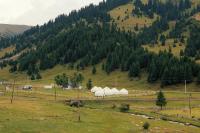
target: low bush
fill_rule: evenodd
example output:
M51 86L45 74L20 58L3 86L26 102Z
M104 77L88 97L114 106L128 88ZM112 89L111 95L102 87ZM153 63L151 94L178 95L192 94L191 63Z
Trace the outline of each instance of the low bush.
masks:
M128 104L121 104L120 108L119 108L121 112L128 112L130 108L130 105Z
M151 125L147 122L146 121L143 125L143 129L146 130L148 130L150 126Z

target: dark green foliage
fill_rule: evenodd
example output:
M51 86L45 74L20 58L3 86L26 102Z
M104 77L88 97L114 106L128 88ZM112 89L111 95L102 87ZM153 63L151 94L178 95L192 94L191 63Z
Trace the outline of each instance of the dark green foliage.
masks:
M15 61L10 61L9 64L11 67L9 71L12 73L17 71L17 62Z
M188 45L186 46L185 53L186 55L194 57L200 50L200 44L199 46L200 42L200 26L198 25L194 25L192 26L191 27L190 38L188 40Z
M160 36L160 41L163 46L164 46L166 41L166 37L163 35Z
M80 87L81 84L84 79L83 75L80 73L74 73L73 76L70 77L70 83L71 87L76 88Z
M167 102L164 95L162 91L158 92L157 96L156 105L160 107L161 109L161 111L163 107L166 106Z
M128 104L121 104L121 106L119 108L121 112L128 112L130 108L130 105Z
M151 125L147 122L146 121L143 125L143 129L146 130L148 130L150 126Z
M180 19L184 15L181 13L187 9L191 8L191 4L192 4L190 0L180 0L179 3L174 3L174 1L169 0L165 2L160 1L156 0L149 0L147 4L144 4L140 1L142 0L136 0L134 3L134 4L136 7L137 8L133 9L133 14L136 15L140 16L142 14L149 16L151 18L153 18L153 14L155 13L159 15L163 18L165 17L165 18L169 20L173 20Z
M63 73L62 75L57 75L54 80L55 80L55 83L60 86L64 87L68 87L69 81L69 79L67 75Z
M152 61L149 67L149 71L148 82L152 83L158 80L159 78L159 69L157 69L158 67L155 60L152 60Z
M154 22L153 22L152 26L148 27L144 27L142 32L140 32L137 39L138 39L139 43L144 44L149 44L147 43L153 44L157 43L157 42L159 38L159 34L160 34L165 31L169 29L169 25L167 19L165 18L160 18L162 19L158 19Z
M90 79L89 79L86 85L88 90L91 90L93 86L92 84L92 80Z
M184 52L181 48L180 52L180 56L184 56Z
M136 62L132 64L129 71L129 77L139 77L140 75L140 64L137 62Z
M94 65L92 69L92 74L95 75L96 73L96 67Z
M36 79L39 79L37 80L42 79L42 77L38 72L36 75Z
M31 75L31 80L35 80L35 75Z
M102 70L105 70L105 64L103 62L102 66Z
M10 72L21 71L25 71L28 75L37 79L41 78L39 71L42 70L50 69L59 64L64 65L69 64L70 69L84 70L87 66L94 66L91 73L95 74L96 70L95 66L103 61L102 68L108 75L115 70L119 70L129 72L129 77L136 77L140 76L140 71L143 70L148 73L148 82L153 83L161 80L161 86L183 83L185 79L187 82L191 82L196 78L200 68L190 59L186 57L176 58L169 52L161 52L158 54L152 54L142 48L140 44L154 44L160 41L164 45L167 37L163 35L163 32L169 29L168 22L172 20L184 20L177 22L175 27L168 36L176 38L179 40L183 38L181 34L184 29L182 28L190 22L185 19L187 15L183 14L186 9L190 8L190 1L181 1L174 5L171 1L164 3L149 0L148 4L144 5L140 0L135 1L136 8L133 12L134 15L145 15L153 18L155 13L161 16L150 26L138 29L138 25L135 27L141 32L134 33L130 32L126 32L118 28L116 24L109 24L110 18L107 12L112 9L120 5L130 2L129 0L109 0L101 2L98 6L92 5L88 6L78 11L71 12L68 16L64 15L61 15L54 20L56 21L50 21L42 26L36 26L27 31L23 34L9 39L2 39L0 42L2 47L9 46L11 43L16 45L16 50L10 54L6 54L5 57L9 57L18 53L25 48L32 49L20 55L20 56L16 63L10 64L6 61L0 63L0 68L4 68L8 63L11 67ZM199 50L199 34L200 28L193 27L192 30L191 37L188 42L188 45L185 51L186 55L196 55ZM61 75L57 77L58 84L62 86L68 86L68 79L73 87L79 87L82 80L77 80L81 77L78 73L73 76L69 77ZM199 5L196 10L193 13L200 9ZM182 51L181 55L184 56L184 52Z
M200 84L200 73L199 71L197 78L197 84Z
M134 28L135 31L138 31L139 29L139 27L137 23L136 26Z

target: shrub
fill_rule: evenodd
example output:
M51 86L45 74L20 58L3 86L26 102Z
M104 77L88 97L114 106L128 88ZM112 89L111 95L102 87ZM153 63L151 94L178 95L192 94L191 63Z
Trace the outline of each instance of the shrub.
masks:
M128 104L121 104L120 109L121 112L125 112L129 111L130 107L130 105Z
M143 129L146 130L148 130L150 126L151 125L147 122L146 121L143 125Z

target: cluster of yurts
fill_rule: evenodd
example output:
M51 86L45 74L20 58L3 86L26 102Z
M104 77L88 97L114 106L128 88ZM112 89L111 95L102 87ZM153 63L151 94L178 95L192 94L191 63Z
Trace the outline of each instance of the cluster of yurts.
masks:
M115 88L112 88L112 89L108 87L103 88L99 87L96 87L96 86L91 89L92 94L93 92L95 96L98 97L110 96L115 95L128 95L128 90L124 89L119 90Z

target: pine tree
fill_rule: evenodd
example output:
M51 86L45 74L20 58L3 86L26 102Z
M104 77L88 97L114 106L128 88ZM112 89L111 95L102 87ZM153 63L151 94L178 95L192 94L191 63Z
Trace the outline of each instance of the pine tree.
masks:
M93 66L92 73L94 76L96 73L96 68L97 67Z
M39 74L41 73L37 73L36 75L36 79L42 79L41 75Z
M129 72L129 77L138 77L140 74L140 66L138 62L132 64L130 69Z
M197 84L200 84L200 73L199 71L197 78Z
M158 92L157 96L156 105L160 107L161 109L161 111L163 107L166 106L167 102L165 97L162 91Z
M102 70L105 70L105 64L103 62L102 66Z
M160 41L162 45L163 46L164 46L166 41L166 37L163 35L161 35L160 40Z
M184 56L184 52L181 48L180 52L180 56Z
M153 83L151 82L155 82L158 78L158 71L156 66L155 61L152 61L152 63L150 65L148 78L148 82Z
M168 68L169 67L166 67L163 74L162 73L161 86L162 87L166 86L164 85L169 85L170 83L170 72Z
M31 80L35 80L35 75L33 73L31 76Z
M93 86L92 84L92 80L90 79L89 79L86 85L88 90L91 90Z

